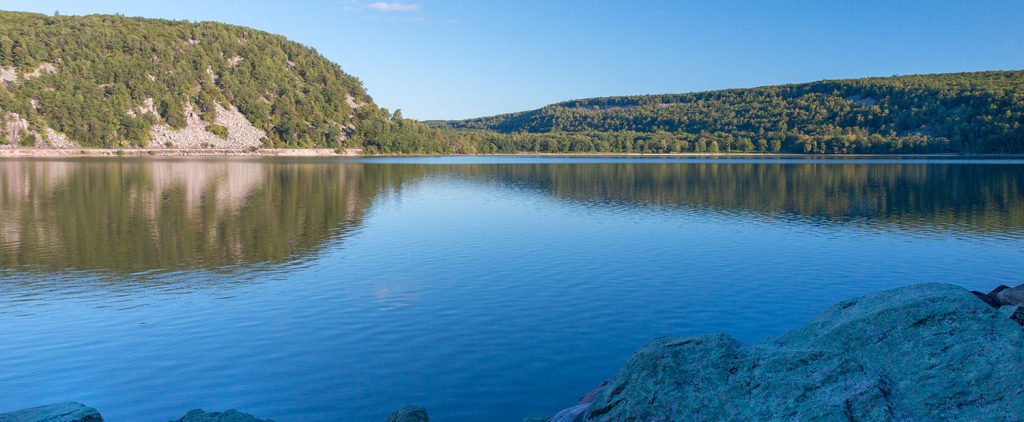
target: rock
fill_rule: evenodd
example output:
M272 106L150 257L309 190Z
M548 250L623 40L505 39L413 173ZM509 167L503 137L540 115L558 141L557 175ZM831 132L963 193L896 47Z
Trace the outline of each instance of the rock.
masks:
M1024 306L1012 305L1007 305L999 308L1000 315L1001 315L1015 322L1020 325L1024 326Z
M578 404L578 405L565 409L548 418L548 422L579 422L583 420L583 416L590 404Z
M264 131L256 127L235 107L225 108L219 104L215 106L215 116L214 123L225 128L228 134L225 139L207 130L209 123L203 120L199 112L190 104L185 104L184 108L186 119L186 127L178 129L173 129L166 125L160 124L153 125L150 131L149 148L177 148L194 149L205 148L238 149L257 148L263 145L263 139L267 136ZM145 111L141 109L137 112Z
M583 416L588 421L648 420L671 421L696 420L1019 420L1024 399L1024 331L964 289L946 284L925 284L891 290L839 303L815 318L805 326L753 346L745 346L724 333L688 338L662 338L651 341L636 353L597 396Z
M581 397L578 403L581 404L587 404L592 402L603 389L607 386L609 381L605 380L597 387L593 390Z
M971 291L970 293L974 294L978 298L982 300L985 303L994 308L1000 308L999 300L995 297L989 294L982 293L978 291Z
M182 417L173 422L274 422L270 419L261 419L249 414L232 409L222 412L207 412L201 409L194 409L189 411Z
M1004 285L1000 285L998 286L988 293L988 296L993 297L994 297L1000 292L1009 288L1008 286Z
M406 405L400 408L391 414L387 422L429 422L429 417L426 409L419 406Z
M1024 305L1024 283L1015 287L1002 289L996 293L995 297L998 301L1000 306L1013 305Z
M95 409L76 402L65 402L20 410L9 413L0 414L0 422L103 422L103 419L99 412Z

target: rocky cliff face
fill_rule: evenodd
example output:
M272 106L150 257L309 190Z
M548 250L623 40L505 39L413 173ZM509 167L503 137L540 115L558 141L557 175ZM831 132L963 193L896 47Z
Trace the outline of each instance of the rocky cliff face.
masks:
M1024 404L1024 332L1019 323L960 287L942 284L926 284L892 290L839 303L804 326L755 346L745 346L724 333L690 338L667 337L653 340L638 351L576 420L596 421L771 420L1021 420Z

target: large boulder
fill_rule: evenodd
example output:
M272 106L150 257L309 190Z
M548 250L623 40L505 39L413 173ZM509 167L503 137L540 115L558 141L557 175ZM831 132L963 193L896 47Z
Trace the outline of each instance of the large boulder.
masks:
M1024 283L1013 288L1005 288L998 291L995 295L1000 306L1017 305L1024 305Z
M76 402L66 402L25 409L13 412L0 414L0 422L103 422L103 419L99 412L95 409Z
M406 405L400 408L391 414L387 422L429 422L429 417L426 409L419 406Z
M261 419L249 414L232 409L221 412L208 412L201 409L194 409L189 411L182 417L173 422L275 422L270 419Z
M660 338L649 343L635 354L595 399L582 418L589 421L779 420L1019 420L1024 404L1024 333L1021 326L962 288L943 284L927 284L901 288L839 303L802 327L749 348L724 333L690 338Z

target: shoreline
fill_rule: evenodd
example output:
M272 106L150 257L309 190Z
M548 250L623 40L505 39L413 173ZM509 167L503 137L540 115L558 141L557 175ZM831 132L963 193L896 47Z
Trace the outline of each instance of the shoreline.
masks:
M244 156L265 157L381 157L386 158L409 157L474 157L478 156L501 157L653 157L676 158L751 158L848 159L926 159L930 158L949 159L1017 159L1024 158L1024 154L978 154L966 155L950 153L918 154L814 154L741 152L695 153L691 152L671 153L581 152L531 152L476 154L391 154L365 155L362 148L349 148L342 150L322 148L287 149L283 148L235 149L193 148L189 149L149 148L124 148L120 149L100 148L0 148L0 158L117 157L240 157Z
M284 157L358 157L363 156L362 149L354 148L346 149L340 152L336 149L323 148L311 149L195 149L141 148L110 149L102 148L71 148L65 149L8 148L0 150L0 158L54 158L77 157L226 157L249 156Z

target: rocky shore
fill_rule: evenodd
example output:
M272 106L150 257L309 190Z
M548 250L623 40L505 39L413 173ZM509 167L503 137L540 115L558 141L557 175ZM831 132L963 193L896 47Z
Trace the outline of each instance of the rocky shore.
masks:
M723 333L694 337L663 337L647 343L606 383L574 405L552 416L531 420L557 422L605 421L776 420L917 421L929 420L1024 421L1024 284L1013 288L1001 285L989 293L973 292L948 284L919 284L840 302L813 319L807 325L749 347Z
M579 402L549 417L526 419L533 422L743 420L826 420L871 421L953 420L1024 421L1024 286L1000 286L988 293L974 292L949 284L923 284L895 289L840 302L799 328L749 347L722 333L693 337L667 337L655 339L641 348L611 379L582 397ZM98 422L104 420L96 410L77 403L64 403L0 414L0 422ZM174 422L263 422L267 421L239 411L209 412L196 409ZM429 422L426 408L406 405L392 414L387 422Z

